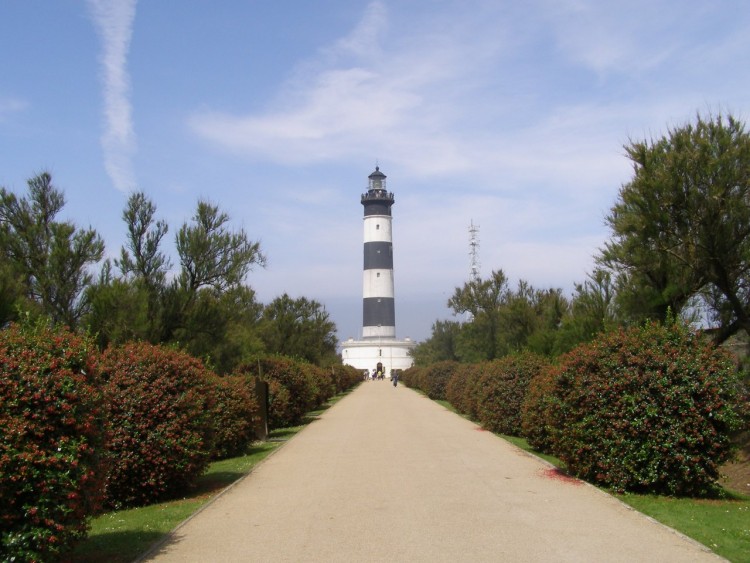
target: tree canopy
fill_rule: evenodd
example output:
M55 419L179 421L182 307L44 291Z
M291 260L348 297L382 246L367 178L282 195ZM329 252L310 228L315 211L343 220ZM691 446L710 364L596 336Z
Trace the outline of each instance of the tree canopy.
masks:
M717 327L716 339L719 343L740 330L750 333L750 202L750 139L743 123L732 116L698 116L695 122L671 129L663 137L646 141L632 141L625 147L627 156L633 164L633 178L621 188L618 199L606 220L613 234L598 258L600 264L612 270L618 278L619 303L624 314L633 319L652 318L662 321L670 308L674 313L681 313L698 301L706 306L709 320Z

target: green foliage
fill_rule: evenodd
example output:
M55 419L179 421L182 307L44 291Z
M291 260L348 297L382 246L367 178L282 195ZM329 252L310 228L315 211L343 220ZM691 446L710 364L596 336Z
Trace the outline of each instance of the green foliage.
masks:
M243 452L251 441L255 440L254 425L259 417L259 409L252 379L239 375L212 378L214 401L213 410L213 422L215 430L215 434L213 458L218 459L228 458Z
M547 370L544 370L534 376L530 382L521 410L521 435L526 438L530 446L537 450L548 454L552 454L554 445L553 436L556 428L560 427L561 423L557 417L561 412L560 400L555 393L559 370L559 366L554 366Z
M91 307L82 322L95 337L100 350L112 345L117 346L133 340L150 340L154 318L150 316L149 293L140 282L121 279L111 279L109 262L105 262L99 282L90 286L85 293Z
M82 293L93 279L87 270L88 266L101 260L104 252L104 243L94 229L79 230L71 222L59 222L54 219L65 204L63 193L53 186L50 174L44 172L28 181L29 198L18 198L4 189L0 189L0 249L23 286L25 295L40 305L45 314L55 321L74 328L88 307Z
M299 358L316 365L329 365L337 362L336 348L337 344L335 324L331 320L324 307L317 301L304 298L293 299L285 293L268 304L263 311L260 334L265 346L267 353Z
M415 366L425 366L441 361L452 360L456 361L459 359L457 353L457 343L461 328L460 322L452 321L442 321L438 320L433 323L431 337L427 340L416 345L411 352Z
M472 318L470 325L472 332L472 337L468 342L464 339L462 343L465 348L468 343L469 351L462 354L463 357L480 355L482 359L492 359L497 356L498 332L500 328L500 308L508 293L508 280L502 270L492 272L489 279L485 280L478 279L466 283L463 288L455 288L453 296L448 300L448 305L457 315L470 314Z
M549 368L548 362L538 355L529 352L507 356L484 364L482 374L478 379L476 387L478 419L483 427L494 432L510 435L521 435L521 407L526 396L530 381L535 377Z
M462 362L474 363L497 358L526 349L545 355L556 354L559 328L563 320L569 313L570 305L560 289L538 290L525 281L520 279L516 290L512 290L504 273L499 270L493 272L488 280L473 280L456 289L448 304L456 314L468 314L472 318L462 325L456 324L447 326L436 323L433 327L433 336L416 351L424 363L436 357L444 357L449 343L452 356Z
M169 260L160 249L161 241L168 231L168 226L163 220L155 221L156 208L152 201L142 192L135 192L129 197L127 205L123 213L123 219L127 225L128 235L126 246L121 249L121 257L116 263L124 275L139 279L148 290L155 295L165 284L166 274L170 266Z
M737 408L738 380L729 357L677 323L667 326L649 324L643 327L609 333L575 349L563 357L551 383L547 380L540 387L549 386L551 398L541 396L542 406L534 409L548 429L552 453L564 461L571 473L597 484L619 490L675 495L705 495L711 493L719 476L719 465L730 458L732 451L730 435L740 424Z
M259 243L249 241L244 229L233 233L226 228L230 217L219 210L218 206L199 200L192 224L183 224L176 237L176 245L182 270L179 279L179 285L192 293L203 287L211 287L219 291L241 284L253 265L265 263L265 258L261 252Z
M750 138L742 122L732 117L712 116L705 118L698 115L695 123L671 129L667 135L655 140L629 143L625 148L634 170L633 179L622 187L618 200L607 219L613 235L599 258L600 263L618 274L618 305L629 318L663 320L668 308L680 315L695 297L700 297L707 307L712 321L721 328L715 334L718 343L739 330L750 331L750 285L747 278L747 264L750 259Z
M13 325L0 332L0 557L5 561L39 561L56 559L87 534L87 517L94 513L101 502L104 470L101 457L105 423L95 366L96 352L93 342L60 330L41 325L23 328Z
M104 382L104 395L113 432L107 446L112 465L106 483L107 502L113 506L132 506L146 504L178 495L191 487L207 465L213 448L214 430L214 399L211 373L197 360L182 352L144 343L130 343L120 347L108 349L103 355L100 368Z

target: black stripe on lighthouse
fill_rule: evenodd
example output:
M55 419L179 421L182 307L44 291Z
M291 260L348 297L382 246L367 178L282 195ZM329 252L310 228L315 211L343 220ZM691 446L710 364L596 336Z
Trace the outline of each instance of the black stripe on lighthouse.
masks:
M382 269L393 270L393 251L391 242L382 241L364 242L364 270L373 269Z
M374 327L378 326L385 327L395 327L395 309L394 298L380 297L363 298L363 326L368 327Z

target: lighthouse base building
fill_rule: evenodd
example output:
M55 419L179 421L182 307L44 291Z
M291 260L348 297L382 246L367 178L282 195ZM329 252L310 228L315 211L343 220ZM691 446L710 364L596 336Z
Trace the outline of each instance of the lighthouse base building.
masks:
M356 341L352 338L341 344L341 355L343 363L370 372L377 368L382 368L388 377L392 371L410 368L413 362L409 352L417 344L409 339L396 340L393 261L392 226L391 208L395 201L394 195L386 190L386 176L377 167L369 177L368 190L360 197L364 210L364 260L363 283L363 317L362 340Z
M384 339L380 341L364 340L356 340L350 338L346 341L341 343L341 355L343 363L370 373L375 369L378 363L382 364L386 377L390 377L393 370L403 370L413 366L413 359L409 353L417 343L406 337L404 340Z

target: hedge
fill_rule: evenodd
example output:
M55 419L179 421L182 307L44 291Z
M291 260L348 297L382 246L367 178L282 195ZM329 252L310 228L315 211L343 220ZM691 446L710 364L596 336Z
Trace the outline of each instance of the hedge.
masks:
M130 343L121 347L108 349L103 355L101 366L106 404L113 431L107 446L112 466L106 481L106 498L109 505L116 507L143 505L178 496L191 488L210 460L214 437L214 398L211 380L213 375L200 361L183 352L145 343Z
M731 432L739 427L738 378L730 357L693 332L676 324L668 326L649 324L642 327L608 333L565 354L551 380L540 380L547 393L536 394L536 403L527 403L531 417L539 417L549 431L547 438L553 453L563 461L571 473L596 484L617 490L659 494L703 496L715 492L720 465L732 456Z
M14 324L0 333L0 559L24 561L57 559L87 534L87 518L101 505L104 469L102 455L105 423L95 366L96 351L92 341L60 329L43 326L21 328Z
M503 434L517 436L521 434L521 408L527 393L530 381L536 376L549 368L548 362L542 356L527 352L503 357L485 364L476 386L478 420L486 430Z

